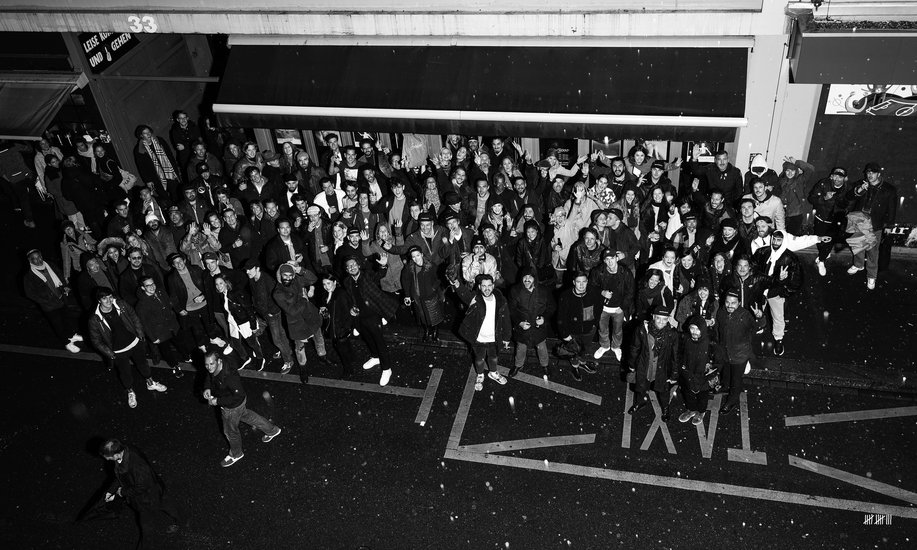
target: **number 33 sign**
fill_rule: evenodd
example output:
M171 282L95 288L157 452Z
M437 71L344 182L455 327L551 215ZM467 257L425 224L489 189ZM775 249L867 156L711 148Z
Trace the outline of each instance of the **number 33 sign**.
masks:
M158 25L154 17L149 15L141 16L132 15L128 17L129 29L132 33L139 33L143 32L150 33L154 33L158 31Z

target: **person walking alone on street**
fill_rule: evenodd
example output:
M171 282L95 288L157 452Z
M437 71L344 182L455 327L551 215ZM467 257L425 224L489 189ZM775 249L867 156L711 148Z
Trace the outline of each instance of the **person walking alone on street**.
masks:
M238 372L238 361L230 347L222 349L210 345L204 356L204 365L208 373L204 385L203 398L212 406L221 408L224 434L230 446L229 454L220 462L222 467L230 467L244 457L239 424L243 422L263 432L262 442L267 443L281 433L281 429L254 411L247 409L247 397Z

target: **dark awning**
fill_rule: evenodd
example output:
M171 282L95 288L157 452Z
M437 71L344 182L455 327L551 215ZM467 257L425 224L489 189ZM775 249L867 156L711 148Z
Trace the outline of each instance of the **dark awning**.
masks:
M63 103L77 84L82 75L67 73L0 73L0 113L4 113L0 120L0 138L9 139L39 139L58 112Z
M871 84L911 84L917 82L917 33L862 33L858 32L836 33L813 32L796 34L791 62L791 73L794 83Z
M654 139L732 141L737 127L744 126L747 48L622 48L310 46L259 46L239 45L232 48L214 110L224 126L332 129L444 134L453 133L493 135L590 137L600 135Z

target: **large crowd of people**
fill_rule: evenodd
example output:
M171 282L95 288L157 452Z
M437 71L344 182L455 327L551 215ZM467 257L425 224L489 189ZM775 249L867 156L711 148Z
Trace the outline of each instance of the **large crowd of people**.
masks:
M326 134L318 159L286 142L276 153L191 121L178 111L168 138L157 136L148 125L137 126L133 153L138 175L123 170L105 142L83 143L67 155L44 139L33 148L37 186L55 202L61 218L60 266L46 260L41 250L30 250L24 290L42 309L62 346L75 353L83 339L67 304L75 297L85 313L90 344L115 367L132 408L137 406L132 373L140 373L150 391L165 391L165 384L152 378L147 359L166 362L181 377L180 363L202 355L209 373L266 368L276 358L279 371L308 379L307 344L323 364L337 364L345 378L357 368L380 370L379 385L389 384L394 364L383 335L402 307L410 309L424 341L434 342L451 329L471 347L478 391L488 378L500 385L508 381L496 368L500 351L514 349L510 377L522 370L532 348L544 376L558 377L560 364L576 381L601 370L597 360L609 353L632 374L636 397L631 415L649 402L649 394L680 386L687 409L679 420L701 422L711 390L728 391L722 412L734 410L753 354L752 337L769 327L775 355L783 355L787 311L803 282L798 249L817 245L816 269L825 277L825 259L845 245L854 252L850 275L866 269L866 288L875 289L882 231L894 222L898 195L877 163L866 164L860 180L838 165L819 181L816 167L789 156L776 172L758 155L745 175L719 150L713 162L655 160L639 141L627 155L611 158L597 151L564 166L552 149L541 160L512 139L449 136L441 150L417 157L416 150L394 151L371 139L344 147L336 134ZM237 427L241 419L263 430L267 441L280 430L246 408L238 379L225 374L208 385L204 398L223 407L231 449L224 466L241 458ZM352 343L363 339L369 355L363 363ZM679 169L681 180L673 183L667 174Z

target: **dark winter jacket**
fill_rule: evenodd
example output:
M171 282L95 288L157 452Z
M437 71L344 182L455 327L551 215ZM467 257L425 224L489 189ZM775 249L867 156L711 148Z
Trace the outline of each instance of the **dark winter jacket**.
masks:
M353 303L350 294L342 287L339 285L327 299L323 306L327 309L328 321L327 326L328 336L333 340L340 340L350 338L354 325L354 318L350 313Z
M46 263L49 267L57 276L63 286L58 287L54 290L43 280L39 277L30 269L27 270L24 279L24 289L26 297L37 303L42 311L53 311L62 308L66 305L63 290L65 283L60 269L47 261Z
M630 317L633 313L635 300L635 284L633 276L629 269L619 265L617 272L611 274L605 264L600 264L593 269L590 278L590 284L598 288L600 292L607 291L612 291L612 297L603 301L603 306L622 309L626 317Z
M765 280L764 286L767 297L781 297L786 298L798 292L802 285L802 269L798 257L792 252L786 249L786 242L781 246L784 250L775 263L772 275L768 275L771 259L777 252L770 246L763 247L757 250L752 259L758 273L761 273ZM780 276L782 269L786 269L787 277L781 281Z
M718 311L714 328L716 336L716 341L725 355L724 359L731 364L741 364L755 357L752 347L752 339L757 330L765 328L766 319L763 315L758 319L748 310L740 307L730 314L725 307Z
M704 320L699 317L692 317L687 323L697 326L700 331L700 338L695 341L691 336L686 325L684 335L684 339L680 370L680 378L686 389L694 393L709 390L705 375L708 365L713 366L714 351L709 336L708 329Z
M179 329L179 324L170 302L169 296L162 289L158 289L154 295L150 296L145 292L141 292L136 303L136 312L141 321L146 336L151 342L168 340L176 335Z
M531 291L526 290L521 282L510 289L508 302L513 334L516 342L531 347L536 346L547 338L547 330L549 321L555 310L555 305L551 290L544 286L536 283ZM519 325L523 322L530 322L530 327L526 330ZM543 317L543 323L540 327L535 323L538 317Z
M576 294L573 288L566 288L559 297L556 317L558 335L561 339L571 335L587 334L594 330L596 322L600 316L603 299L598 288L590 284L583 295Z
M729 163L724 171L720 171L715 163L707 166L705 173L708 186L710 190L718 189L723 192L725 204L730 206L734 204L740 197L744 187L744 183L742 175L738 168Z
M204 383L204 388L210 390L218 405L225 409L233 409L241 405L245 400L247 396L242 384L238 371L238 361L234 353L220 355L222 362L221 370L215 374L207 373Z
M138 449L126 444L121 462L114 465L115 480L107 492L113 494L118 493L119 488L121 495L132 508L148 511L158 510L161 506L163 491L163 484L148 461Z
M317 280L316 274L308 270L303 270L301 274L297 274L289 286L278 282L273 292L274 299L285 314L290 339L303 341L308 339L321 329L321 319L317 309L308 298L303 296L303 291L314 284Z
M807 199L815 209L815 216L822 221L828 223L832 223L839 214L844 214L847 206L847 196L850 190L850 186L845 182L840 188L835 188L833 183L829 177L818 182L812 189ZM831 195L829 199L829 192Z
M90 316L89 323L90 340L99 353L107 358L114 358L114 352L112 345L112 332L99 307L97 306L94 314ZM116 298L113 302L113 311L119 316L128 332L141 339L145 338L142 324L134 309L126 303L121 303Z
M864 191L860 193L860 187L866 182L862 181L851 187L846 196L849 202L848 211L862 211L869 210L874 231L882 230L895 222L898 203L898 196L896 188L887 182L883 181L877 186L870 186Z
M459 328L459 335L471 345L475 345L486 315L486 306L480 291L472 291L463 285L456 289L456 293L467 306L466 314ZM492 294L496 299L495 332L495 341L498 345L502 342L509 342L512 332L510 315L507 301L499 290L495 289Z
M667 391L667 380L676 379L677 375L679 335L668 323L662 330L660 337L656 339L653 347L656 357L656 368L654 373L650 370L650 346L648 338L649 325L654 321L650 320L637 324L629 351L626 364L630 370L635 371L635 387L638 392L645 392L651 389L655 391Z

